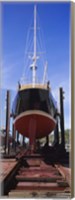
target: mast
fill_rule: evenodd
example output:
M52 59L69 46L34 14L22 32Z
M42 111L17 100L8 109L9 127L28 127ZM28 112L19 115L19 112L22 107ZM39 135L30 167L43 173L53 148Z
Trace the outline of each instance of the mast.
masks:
M35 85L36 73L36 58L37 60L36 53L36 4L34 7L34 49L33 62L33 78L32 76L33 85Z
M33 88L35 86L36 78L36 67L37 69L36 64L37 59L36 52L36 4L34 7L34 37L33 41L34 43L33 56L32 58L33 62L30 67L31 67L32 71L32 78Z

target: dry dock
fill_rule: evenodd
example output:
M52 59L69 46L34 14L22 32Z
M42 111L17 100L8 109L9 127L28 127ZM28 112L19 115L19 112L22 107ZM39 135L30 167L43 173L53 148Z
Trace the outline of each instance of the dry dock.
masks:
M24 145L24 137L23 139L23 143L20 147L19 142L19 133L16 132L13 126L12 127L12 137L10 137L9 132L10 113L9 106L9 92L7 92L7 99L6 126L6 133L4 143L4 153L2 153L0 163L1 168L0 173L0 180L2 188L2 197L12 198L48 198L70 198L71 196L71 170L69 167L69 152L66 152L65 145L65 139L64 122L63 95L63 91L61 87L60 90L60 108L61 106L60 113L60 117L61 139L61 143L59 143L59 135L58 126L57 128L54 132L54 142L50 147L49 144L49 137L47 136L43 148L40 144L38 147L37 143L35 143L36 149L35 147L33 152L29 145L27 147L25 143ZM15 138L17 138L17 142L16 140ZM12 148L11 146L10 144L12 144Z

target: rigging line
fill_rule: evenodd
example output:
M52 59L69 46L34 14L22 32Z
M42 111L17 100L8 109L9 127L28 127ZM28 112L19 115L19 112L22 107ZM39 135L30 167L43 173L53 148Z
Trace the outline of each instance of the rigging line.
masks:
M25 62L25 55L28 44L29 39L28 41L30 33L30 29L32 22L32 18L29 26L27 35L25 48L24 55L24 64Z
M26 74L29 68L30 64L30 60L28 58L27 63L27 67L24 73Z
M26 66L24 70L25 72L26 68ZM27 64L27 63L26 62L26 64ZM23 71L23 73L24 73L24 72Z
M22 76L24 76L25 72L26 71L28 67L28 63L29 59L27 59L27 53L25 53L25 55L24 66L25 66L23 70ZM32 47L32 38L31 38L28 45L28 49L30 48L31 45ZM27 51L28 51L28 50L27 50Z
M40 18L38 14L37 18L38 16L38 21L39 25L41 28L39 31L39 35L41 35L40 40L42 37L42 44L44 48L46 53L46 58L47 56L46 46L44 40L45 42L44 38L44 34L43 30L42 26L43 28Z
M41 34L43 39L43 33L42 31L39 31L39 39L41 47L42 47L42 43L44 44L43 45L46 50L44 40L42 41L44 42L42 42L41 37ZM45 66L45 64L47 60L47 54L46 52L44 57L42 57L42 60L44 64ZM45 83L48 79L48 70L47 68L46 74L46 78ZM43 68L44 71L44 66Z
M32 48L32 37L31 40L29 42L27 51L25 57L27 58L29 53L27 53L28 51L28 49ZM29 60L27 59L26 59L25 62ZM26 63L25 64L26 66Z
M44 59L43 55L41 55L41 59L38 61L38 65L42 66L41 67L42 72L43 74L43 68L45 67L43 67L45 63L43 57ZM40 49L40 47L39 38L37 38L38 49Z
M44 66L44 59L42 55L44 53L40 53L41 55L41 61ZM38 49L41 49L42 50L40 46L39 39L38 37L37 40ZM41 52L42 52L42 51L41 50Z
M43 48L45 51L45 56L43 58L44 62L46 59L46 50L43 44L43 39L41 39L41 31L39 31L39 41L41 48ZM42 36L42 38L43 38L43 37Z
M28 42L29 36L31 28L32 20L32 18L28 29L28 31L26 41L26 45L25 49L27 49L27 48L28 44L27 46ZM26 51L25 50L25 52L26 52Z
M29 83L31 78L31 73L29 73L30 71L29 66L27 71L26 72L26 76Z
M25 74L25 72L29 67L28 66L29 60L31 62L28 58L26 64L27 68L25 68L24 72ZM33 44L31 39L30 43L31 42L29 47L31 47L32 50L32 48ZM29 48L29 49L30 49L30 48Z
M34 55L33 53L34 58L32 68L32 77L33 87L35 85L36 79L35 81L36 73L36 64L37 60L36 53L36 15L37 17L36 5L34 5L34 36L33 40L34 44Z
M43 55L41 55L41 59L39 61L39 65L41 65L41 68L43 74L44 63L45 64ZM40 45L38 41L38 48L40 48Z
M41 38L40 34L40 30L38 30L37 37L37 49L43 49L43 48L42 45L43 47ZM44 65L44 58L43 56L41 60L43 65ZM37 18L38 24L40 24L38 19L38 15L37 13Z
M26 77L29 70L30 70L28 65L26 72L25 71ZM29 66L30 62L28 59L28 64ZM28 76L29 76L29 75L28 74Z
M42 31L40 29L38 32L39 43L39 47L41 47L43 49L44 46L44 49L46 49L44 43L44 39L42 43L42 39L40 38L44 38L40 36L43 35ZM44 58L43 56L41 60L43 64L43 67L47 59L46 52L45 50L45 53ZM39 25L40 23L39 20L40 22L39 18L39 14L38 16L38 21Z
M25 52L24 61L24 71L25 71L27 59L26 60L28 48L30 47L31 40L29 41L27 42L29 42L28 45L28 46Z
M30 47L30 42L33 40L31 36L28 41L27 48L27 52L26 50L25 55L28 53L29 45Z

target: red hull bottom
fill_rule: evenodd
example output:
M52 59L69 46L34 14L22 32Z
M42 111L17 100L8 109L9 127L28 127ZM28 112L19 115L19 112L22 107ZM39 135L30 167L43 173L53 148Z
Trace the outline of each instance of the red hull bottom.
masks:
M56 125L56 121L48 114L44 113L46 112L40 111L34 110L36 111L27 111L22 113L15 118L14 123L15 129L24 136L30 138L30 137L34 137L34 134L36 139L38 138L41 138L46 136L54 130Z

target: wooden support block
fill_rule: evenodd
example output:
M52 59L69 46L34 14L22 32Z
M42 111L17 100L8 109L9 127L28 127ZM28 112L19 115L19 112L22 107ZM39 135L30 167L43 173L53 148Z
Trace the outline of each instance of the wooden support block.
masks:
M37 190L43 190L56 191L60 190L63 191L64 189L64 187L61 187L61 190L57 183L53 183L53 182L50 183L46 182L48 183L42 182L37 183L39 182L32 182L34 183L30 182L19 182L16 187L16 189L21 190L34 190L32 189Z

